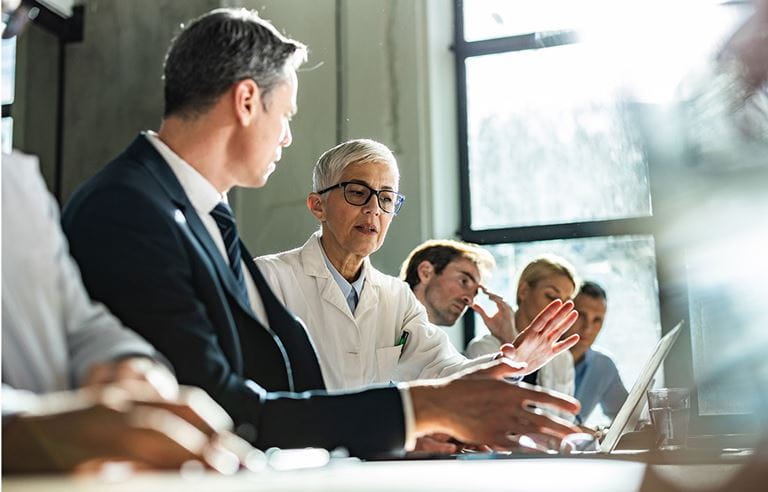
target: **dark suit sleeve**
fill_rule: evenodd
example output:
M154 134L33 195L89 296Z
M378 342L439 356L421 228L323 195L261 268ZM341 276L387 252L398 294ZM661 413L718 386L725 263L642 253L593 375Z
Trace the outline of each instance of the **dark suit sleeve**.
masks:
M64 210L63 225L70 242L71 252L79 264L87 289L93 298L104 303L128 326L139 332L167 357L174 367L180 382L202 387L231 414L236 423L250 429L246 434L260 447L293 447L314 446L330 448L345 446L354 454L391 451L403 447L404 437L402 405L398 389L390 387L333 396L321 392L271 394L232 369L205 304L199 295L200 261L191 261L191 255L200 255L185 235L184 217L169 204L154 200L136 188L112 186L77 194Z

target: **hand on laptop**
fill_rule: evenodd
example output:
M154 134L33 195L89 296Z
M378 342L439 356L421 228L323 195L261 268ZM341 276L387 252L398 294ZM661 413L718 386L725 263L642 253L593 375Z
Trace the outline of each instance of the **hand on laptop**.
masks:
M417 434L426 435L435 432L447 433L461 442L507 448L511 445L510 434L542 433L559 438L579 431L578 427L560 418L546 414L541 410L531 406L547 407L575 414L581 407L574 398L555 392L547 391L522 383L516 385L502 379L518 372L503 359L482 366L457 378L433 382L414 383L411 387L411 396L413 402Z

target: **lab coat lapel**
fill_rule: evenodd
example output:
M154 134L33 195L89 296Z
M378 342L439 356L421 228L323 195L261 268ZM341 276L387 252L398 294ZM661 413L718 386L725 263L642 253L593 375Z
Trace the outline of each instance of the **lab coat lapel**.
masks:
M323 258L323 254L319 240L319 233L315 232L302 248L300 255L305 274L314 278L318 290L321 294L322 300L337 309L347 317L354 320L354 318L344 297L341 290L326 266Z
M355 313L355 317L359 319L364 316L367 312L376 308L379 302L379 286L377 281L376 274L372 267L368 258L366 258L363 265L363 269L362 273L365 277L365 281Z

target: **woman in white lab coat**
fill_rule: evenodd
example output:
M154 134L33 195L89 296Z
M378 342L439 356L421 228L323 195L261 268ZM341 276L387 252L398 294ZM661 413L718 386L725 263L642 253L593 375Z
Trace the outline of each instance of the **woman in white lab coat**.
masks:
M382 245L391 222L405 199L398 191L399 173L394 155L386 146L371 140L352 140L332 148L320 157L313 172L313 191L307 198L308 208L322 226L301 248L255 259L277 297L295 314L304 320L318 355L327 389L346 389L368 384L443 377L500 356L500 348L477 359L467 359L456 350L442 330L429 323L426 312L405 282L375 270L368 257ZM538 327L542 334L527 341L552 356L568 347L558 346L556 350L546 334L570 326L575 318L568 306L561 310L559 305L551 308ZM513 356L514 348L505 345L504 354ZM521 374L537 369L527 367Z

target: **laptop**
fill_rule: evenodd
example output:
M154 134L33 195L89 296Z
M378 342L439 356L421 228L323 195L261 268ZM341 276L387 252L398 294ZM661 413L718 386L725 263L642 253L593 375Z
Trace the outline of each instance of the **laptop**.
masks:
M623 434L635 428L645 403L645 394L653 382L653 378L659 367L666 357L677 339L683 324L681 320L676 326L660 339L640 373L627 398L610 427L599 447L598 453L611 453L615 448Z

